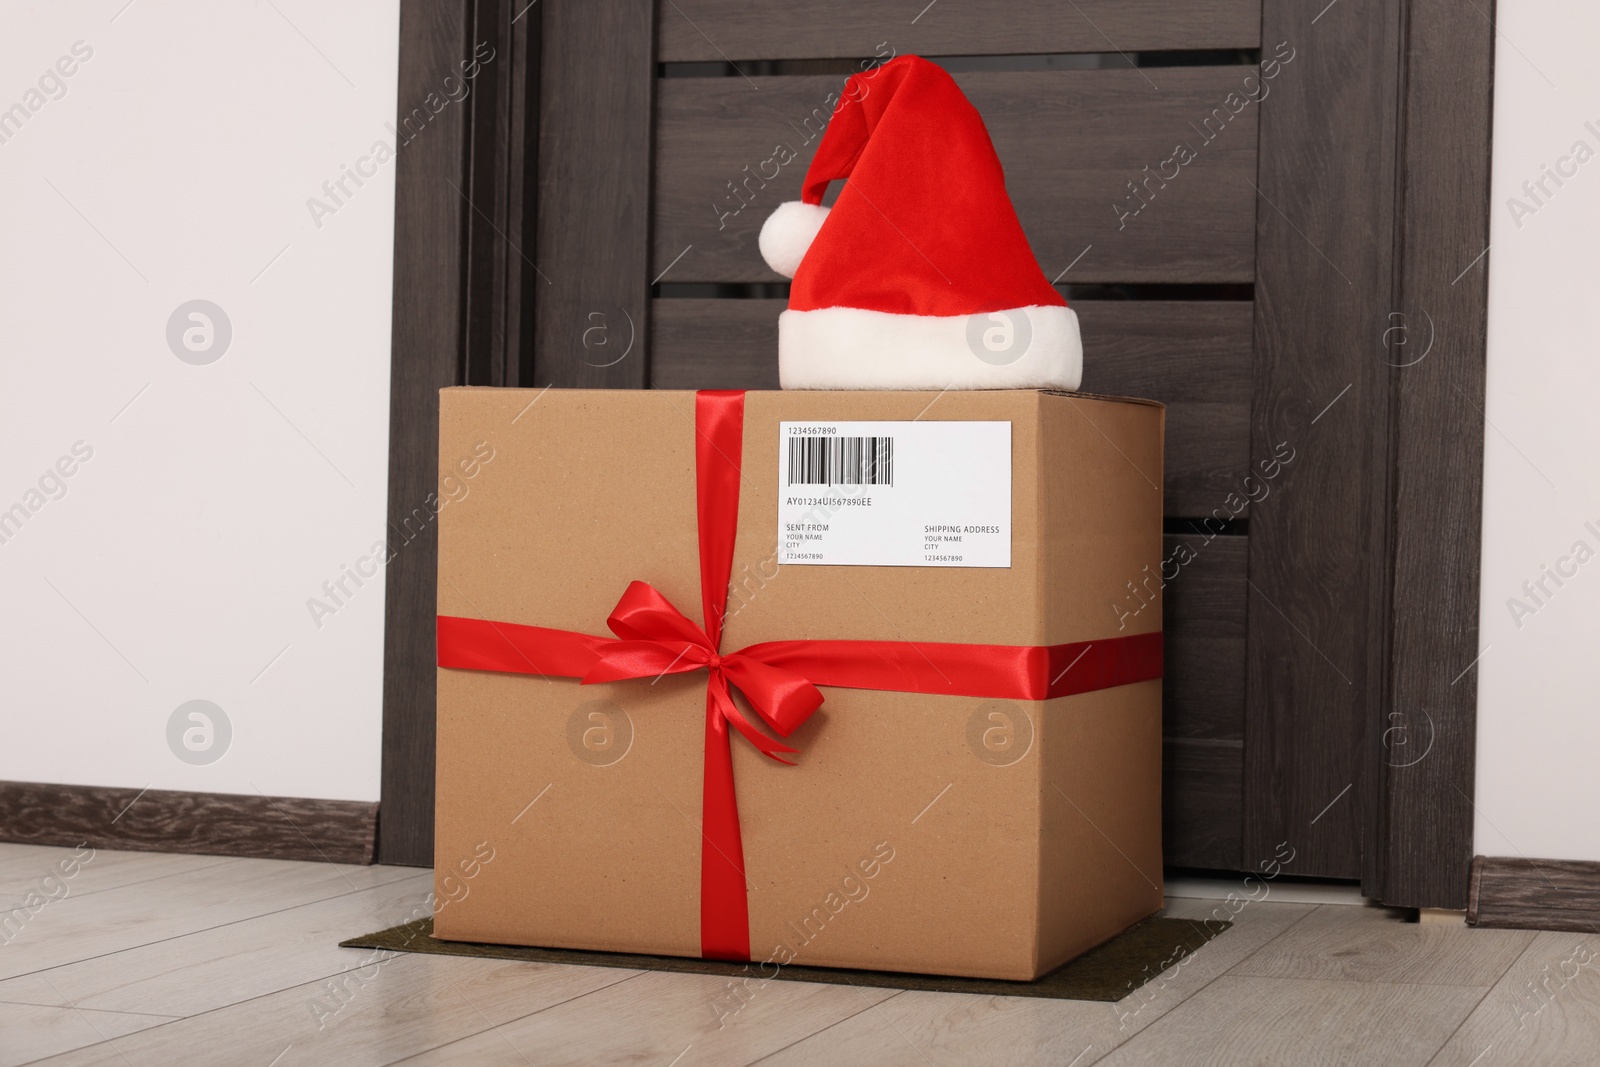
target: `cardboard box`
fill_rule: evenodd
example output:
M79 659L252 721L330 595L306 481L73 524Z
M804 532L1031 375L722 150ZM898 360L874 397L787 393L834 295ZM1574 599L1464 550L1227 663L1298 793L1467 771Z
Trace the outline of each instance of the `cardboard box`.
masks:
M735 734L733 764L748 884L752 960L1031 980L1161 908L1159 679L1035 702L824 687L825 704L789 738L797 766L776 764ZM1163 408L1149 402L1030 391L973 392L751 392L746 395L738 528L723 652L770 640L838 639L1029 646L1098 641L1159 630ZM441 668L438 677L437 938L691 956L700 956L701 818L707 672L585 685L571 679ZM443 389L438 613L606 635L606 618L631 580L647 581L699 623L694 392ZM1010 423L1010 566L847 566L778 564L781 422L878 421Z

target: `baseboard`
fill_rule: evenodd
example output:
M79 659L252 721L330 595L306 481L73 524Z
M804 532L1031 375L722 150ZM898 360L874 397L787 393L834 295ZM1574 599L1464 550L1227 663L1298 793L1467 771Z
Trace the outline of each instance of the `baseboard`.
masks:
M1476 856L1471 869L1467 923L1480 927L1595 932L1600 929L1600 862Z
M378 803L295 798L11 782L0 782L0 841L70 847L85 843L95 848L370 864L374 861Z

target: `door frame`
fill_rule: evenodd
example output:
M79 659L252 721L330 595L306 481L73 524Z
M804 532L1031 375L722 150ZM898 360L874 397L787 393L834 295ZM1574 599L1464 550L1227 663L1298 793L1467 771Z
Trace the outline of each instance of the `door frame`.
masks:
M1262 44L1287 39L1299 50L1294 79L1281 78L1263 107L1258 212L1253 454L1285 440L1300 450L1290 482L1251 515L1244 845L1247 866L1283 841L1296 849L1298 874L1359 877L1364 895L1399 906L1465 909L1472 853L1478 615L1494 33L1491 15L1466 19L1447 0L1335 0L1314 17L1293 0L1264 0ZM1325 599L1289 594L1324 576Z

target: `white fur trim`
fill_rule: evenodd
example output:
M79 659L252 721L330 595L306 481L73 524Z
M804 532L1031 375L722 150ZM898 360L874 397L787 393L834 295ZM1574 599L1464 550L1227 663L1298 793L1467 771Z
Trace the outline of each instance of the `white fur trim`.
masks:
M1046 388L1076 390L1081 383L1082 351L1076 315L1069 307L1031 306L986 314L946 317L903 315L841 307L806 311L786 310L779 315L780 384L785 389L922 390Z
M758 246L764 260L770 268L784 277L793 278L803 258L830 212L828 207L808 204L801 201L789 201L779 205L762 225L758 240Z

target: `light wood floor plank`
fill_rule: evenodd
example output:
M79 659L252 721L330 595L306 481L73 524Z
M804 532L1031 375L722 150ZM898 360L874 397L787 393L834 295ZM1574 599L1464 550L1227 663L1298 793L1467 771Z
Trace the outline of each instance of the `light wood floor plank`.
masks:
M321 982L309 983L43 1061L55 1067L165 1067L176 1064L223 1064L247 1067L300 1067L311 1064L335 1064L341 1067L383 1067L412 1055L479 1033L632 977L639 972L611 968L575 967L465 958L404 954L351 972L345 984L346 998L341 1008Z
M1229 1067L1246 1067L1290 1064L1320 1067L1425 1066L1482 997L1485 989L1443 984L1404 984L1244 977L1225 974L1101 1061L1102 1067L1159 1064Z
M0 874L6 871L14 864L20 862L30 862L47 857L45 863L52 863L63 851L55 847L11 842L0 842Z
M18 925L16 912L0 955L0 980L142 945L411 876L412 868L370 867L233 858L224 863L80 897L70 896L44 906Z
M428 914L427 896L432 887L431 873L408 868L410 875L385 884L312 903L31 974L0 981L0 1000L51 1005L73 1003L81 1007L179 1017L191 1016L329 976L364 963L370 953L336 947L339 941Z
M896 996L898 991L868 987L772 981L739 987L748 997L738 997L730 980L710 976L654 971L554 1008L404 1061L410 1067L468 1063L480 1067L622 1063L695 1065L748 1063L851 1016L870 1013L879 1003Z
M1537 1064L1555 1067L1590 1067L1600 1060L1600 937L1586 933L1539 933L1432 1062L1438 1067L1504 1067L1509 1064Z
M161 1016L75 1010L71 1008L0 1002L0 1067L15 1067L49 1056L113 1039L169 1021Z
M1408 922L1397 911L1374 907L1324 906L1293 930L1235 968L1232 974L1252 977L1371 981L1407 984L1448 984L1486 988L1492 985L1534 937L1529 931L1493 930Z
M1235 924L1182 963L1117 1003L965 995L909 991L883 1004L878 1011L860 1014L762 1060L763 1067L829 1063L865 1063L911 1067L951 1064L1014 1064L1045 1063L1084 1067L1144 1030L1248 955L1270 942L1315 910L1311 905L1253 902L1232 917ZM1164 915L1202 920L1222 905L1216 901L1170 900Z
M99 850L77 854L73 849L53 849L0 869L0 914L24 902L30 890L46 897L54 895L82 896L105 890L214 866L230 862L228 857ZM87 858L77 862L76 873L63 877L62 870L74 870L70 863L78 854Z

